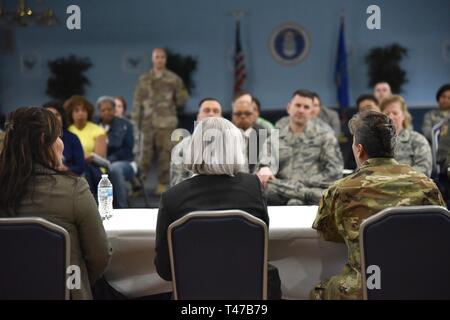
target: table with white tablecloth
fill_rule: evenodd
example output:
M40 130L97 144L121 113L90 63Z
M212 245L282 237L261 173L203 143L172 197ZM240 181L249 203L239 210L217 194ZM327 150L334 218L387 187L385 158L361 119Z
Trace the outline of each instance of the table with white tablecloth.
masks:
M327 278L332 275L340 273L347 257L346 246L342 244L325 241L319 237L318 233L311 227L317 212L317 206L281 206L268 208L270 220L269 235L269 261L279 269L282 285L283 299L307 299L309 292L319 281ZM154 266L156 226L158 209L116 209L112 218L104 223L108 238L113 249L113 255L107 272L105 276L109 283L117 290L129 297L137 297L169 292L173 289L171 283L166 281L159 277Z

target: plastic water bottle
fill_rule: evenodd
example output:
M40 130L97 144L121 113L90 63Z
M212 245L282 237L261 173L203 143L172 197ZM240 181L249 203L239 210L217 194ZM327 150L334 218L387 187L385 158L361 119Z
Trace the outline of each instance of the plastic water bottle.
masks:
M102 178L98 185L98 198L99 212L102 220L106 220L111 218L113 213L113 187L109 179L107 174L102 174Z

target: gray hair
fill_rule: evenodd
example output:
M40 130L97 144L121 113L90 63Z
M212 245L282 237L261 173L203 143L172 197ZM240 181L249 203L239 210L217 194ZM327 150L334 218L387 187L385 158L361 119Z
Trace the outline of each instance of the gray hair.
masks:
M232 176L244 170L245 161L243 137L241 131L233 124L230 121L223 118L209 117L198 123L191 138L191 141L184 156L184 168L196 174L213 175L227 175Z
M105 102L110 102L112 105L114 109L115 107L115 101L113 97L109 96L102 96L100 97L99 97L96 103L96 107L99 108L101 103L107 101Z

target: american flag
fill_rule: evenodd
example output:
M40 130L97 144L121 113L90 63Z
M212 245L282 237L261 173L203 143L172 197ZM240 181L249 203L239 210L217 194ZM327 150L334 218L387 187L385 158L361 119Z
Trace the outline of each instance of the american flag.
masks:
M235 44L234 67L234 94L238 94L242 91L242 87L245 81L246 77L244 58L243 52L241 44L240 33L240 22L237 18L236 23L236 35Z

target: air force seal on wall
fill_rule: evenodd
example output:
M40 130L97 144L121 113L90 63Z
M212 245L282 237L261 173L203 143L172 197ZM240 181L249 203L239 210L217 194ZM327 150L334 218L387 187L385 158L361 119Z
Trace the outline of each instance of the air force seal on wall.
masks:
M308 34L302 27L295 23L284 23L273 30L270 38L269 47L271 53L274 59L278 62L285 65L293 65L298 63L305 59L309 52L310 48L310 39Z

